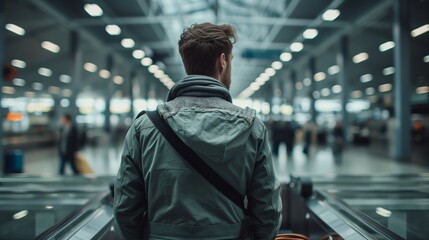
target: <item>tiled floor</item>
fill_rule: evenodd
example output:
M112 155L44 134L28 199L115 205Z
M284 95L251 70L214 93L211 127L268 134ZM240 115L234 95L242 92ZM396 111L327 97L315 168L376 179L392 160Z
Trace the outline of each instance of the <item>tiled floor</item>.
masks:
M425 158L424 152L414 152L411 162L415 163L400 162L388 157L388 153L386 143L374 143L369 147L351 145L344 151L342 159L335 159L330 148L325 146L312 146L309 156L302 154L302 145L296 145L292 157L288 158L286 155L286 149L285 145L280 145L279 156L274 161L276 172L280 180L285 180L289 173L296 175L374 175L407 174L429 172ZM82 150L82 154L87 160L96 175L116 175L119 166L121 150L121 146L113 147L109 141L104 138L105 140L100 141L96 147L89 146ZM58 173L58 166L59 162L56 148L42 148L42 149L25 150L25 173L32 175L54 175ZM71 174L70 166L67 166L66 173Z

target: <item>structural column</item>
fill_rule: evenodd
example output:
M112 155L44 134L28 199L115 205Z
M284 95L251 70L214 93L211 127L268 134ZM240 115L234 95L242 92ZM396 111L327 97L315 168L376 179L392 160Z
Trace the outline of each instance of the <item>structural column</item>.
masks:
M411 152L411 121L410 116L411 112L410 105L410 84L411 80L410 67L410 39L409 12L409 1L405 0L394 0L394 14L393 37L395 43L394 54L394 65L395 69L394 82L394 100L395 130L394 153L394 157L397 159L409 159Z
M349 41L347 36L343 36L340 40L340 46L339 52L337 56L337 63L341 71L338 74L338 82L341 86L342 91L340 96L341 100L341 116L343 128L343 137L346 141L346 143L350 140L348 139L349 121L349 116L347 110L347 104L349 100L350 94L350 82L349 78L350 66L349 45L348 47Z
M315 59L313 56L310 60L309 65L310 76L311 82L309 95L310 99L310 110L311 120L314 122L316 122L317 112L316 114L315 103L315 99L313 95L313 94L315 90L315 85L314 76L316 72L315 65Z
M72 80L72 94L70 98L70 113L73 117L77 117L79 113L79 110L76 102L77 100L77 96L80 91L81 86L82 82L82 78L83 56L83 52L81 46L81 41L79 35L76 31L72 31L71 34L71 54L74 62L74 66Z
M136 74L135 70L132 70L130 74L129 81L129 91L130 105L130 109L129 116L131 120L133 120L135 116L134 107L134 93L133 88L134 82L136 75Z
M5 119L6 115L6 112L2 107L1 103L3 95L3 81L4 81L3 77L3 73L2 71L2 76L0 79L0 173L3 173L4 162L3 141L3 123ZM0 65L3 69L4 63L4 42L5 30L4 25L5 27L4 16L4 1L0 0Z
M296 88L296 83L297 81L296 76L296 72L295 70L291 70L290 73L290 81L291 85L290 92L290 96L289 103L293 109L293 111L292 115L296 114L295 113L295 106Z
M107 89L105 97L105 115L104 130L109 133L111 133L111 124L110 120L111 116L111 112L110 109L112 96L114 92L114 88L113 77L114 73L112 72L113 66L113 59L112 55L108 55L106 61L106 70L110 72L110 76L105 80L108 81L107 85Z

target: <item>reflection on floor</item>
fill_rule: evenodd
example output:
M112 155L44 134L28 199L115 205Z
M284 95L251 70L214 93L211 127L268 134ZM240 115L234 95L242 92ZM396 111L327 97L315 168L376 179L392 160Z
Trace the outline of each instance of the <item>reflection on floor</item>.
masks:
M290 173L297 175L325 175L329 174L350 175L377 175L400 174L408 174L425 172L429 172L429 168L421 164L414 164L398 161L388 157L384 146L373 146L369 147L359 146L350 146L344 151L341 159L335 159L330 148L325 146L312 146L309 156L302 154L302 145L296 145L291 157L286 156L286 147L282 143L279 150L279 156L274 159L276 173L280 179L284 179ZM120 162L121 146L112 147L111 143L105 141L100 143L95 147L86 147L81 152L87 160L96 175L116 175ZM33 175L54 175L58 173L59 160L56 148L42 148L44 149L27 150L24 152L25 156L25 173ZM417 157L413 156L412 162L421 161L424 157L421 152ZM70 166L66 166L66 173L71 174Z

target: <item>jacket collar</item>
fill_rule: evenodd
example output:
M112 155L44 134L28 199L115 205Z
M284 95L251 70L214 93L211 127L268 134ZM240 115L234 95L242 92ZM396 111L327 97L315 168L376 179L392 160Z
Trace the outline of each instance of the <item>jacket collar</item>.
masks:
M169 92L167 97L167 101L170 101L180 96L203 97L218 97L223 99L229 102L233 102L231 96L227 88L219 81L211 77L202 75L190 75L185 77L174 85Z

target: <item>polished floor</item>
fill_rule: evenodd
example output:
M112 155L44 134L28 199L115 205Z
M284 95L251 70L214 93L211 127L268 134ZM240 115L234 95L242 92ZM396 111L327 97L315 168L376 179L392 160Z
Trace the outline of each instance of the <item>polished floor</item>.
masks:
M411 159L407 161L399 161L389 157L388 143L373 143L369 146L354 146L352 144L345 148L341 157L335 158L329 146L312 146L308 156L302 153L302 145L298 144L294 148L292 156L288 157L286 154L286 146L281 143L278 156L274 160L276 175L284 182L289 174L310 176L319 175L387 175L408 174L429 172L428 161L424 156L428 156L427 148L421 147L414 151ZM80 152L87 160L95 175L116 175L120 162L121 148L121 144L111 143L106 136L100 140L96 146L87 146ZM58 174L59 161L56 148L50 147L46 148L24 150L25 158L25 173L31 175L54 175ZM66 174L71 174L70 166L66 166Z

